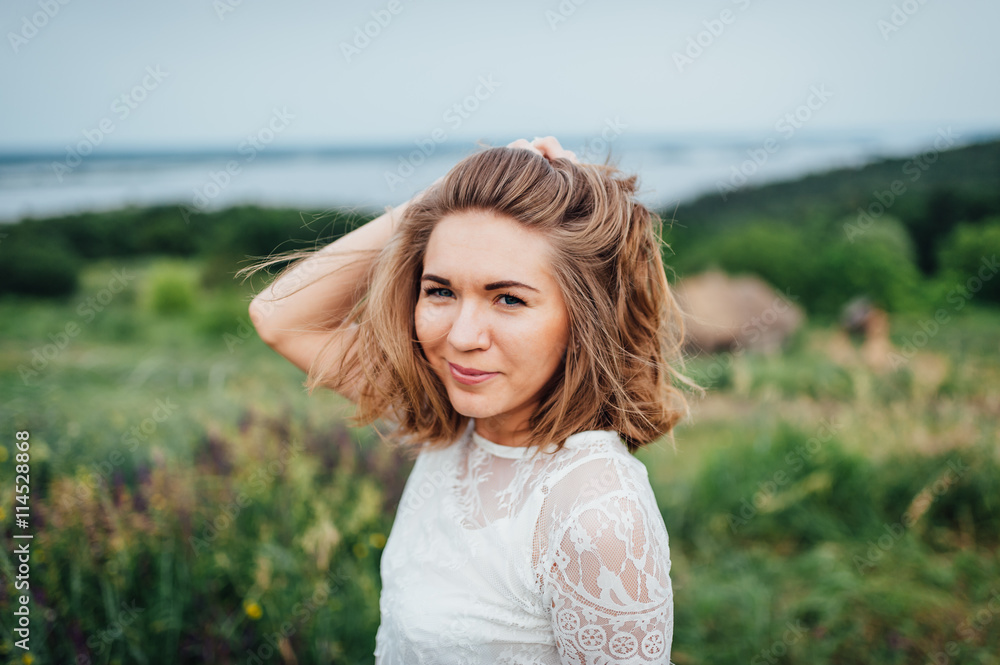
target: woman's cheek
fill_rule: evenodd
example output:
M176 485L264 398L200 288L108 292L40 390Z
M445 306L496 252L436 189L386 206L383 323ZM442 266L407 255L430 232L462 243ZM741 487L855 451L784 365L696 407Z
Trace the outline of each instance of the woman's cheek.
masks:
M441 328L445 325L442 312L436 310L440 309L417 302L418 303L415 309L414 325L416 334L419 341L423 344L433 344L437 339L441 337Z

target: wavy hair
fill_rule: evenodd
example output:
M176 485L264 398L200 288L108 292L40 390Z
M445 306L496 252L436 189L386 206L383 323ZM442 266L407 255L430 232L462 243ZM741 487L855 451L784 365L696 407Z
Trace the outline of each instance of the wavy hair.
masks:
M359 289L357 304L341 325L358 326L350 350L337 365L322 352L309 371L307 386L337 388L349 377L364 376L352 426L366 426L381 418L395 424L394 437L405 445L443 448L454 442L470 421L452 408L446 389L427 361L416 335L414 317L426 248L435 224L447 215L468 211L486 211L512 219L543 235L551 246L551 269L570 315L569 343L563 361L544 389L530 422L529 446L562 446L569 435L586 430L614 430L632 452L668 434L673 445L673 428L690 410L680 386L704 391L680 370L684 369L682 313L672 294L661 259L661 219L635 199L637 176L625 176L612 165L580 164L564 159L549 160L524 148L493 147L468 156L404 210L392 239L374 258Z

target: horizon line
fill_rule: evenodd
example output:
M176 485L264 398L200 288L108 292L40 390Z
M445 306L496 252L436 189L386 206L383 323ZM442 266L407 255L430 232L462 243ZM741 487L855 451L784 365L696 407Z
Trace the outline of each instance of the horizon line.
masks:
M626 145L653 140L657 143L647 147L685 149L708 147L750 145L757 143L764 132L695 130L668 132L634 132L611 140L610 144L620 143ZM410 140L328 141L269 146L259 152L259 156L271 155L342 154L397 152L401 149L410 150L432 139L422 136ZM95 150L87 155L88 159L104 159L118 157L163 157L232 154L239 148L230 144L193 142L185 145L149 143ZM808 132L804 128L795 135L802 141L812 143L827 142L847 136L858 143L878 143L884 140L898 139L904 131L913 142L924 139L917 130L897 130L850 128L815 130ZM63 155L72 145L55 146L50 144L0 145L0 158L8 162L13 158L38 159ZM485 138L449 137L443 141L433 143L434 148L428 155L438 150L453 152L471 149L480 142L489 143ZM1000 139L1000 127L982 127L966 130L965 144ZM586 134L564 134L561 142L570 149L597 138Z

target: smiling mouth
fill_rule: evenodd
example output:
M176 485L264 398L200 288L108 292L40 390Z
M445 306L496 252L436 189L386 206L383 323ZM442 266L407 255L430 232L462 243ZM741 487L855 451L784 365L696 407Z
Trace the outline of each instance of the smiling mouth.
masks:
M466 368L449 362L448 364L452 377L461 384L470 385L481 383L497 375L497 372L487 372L470 368Z

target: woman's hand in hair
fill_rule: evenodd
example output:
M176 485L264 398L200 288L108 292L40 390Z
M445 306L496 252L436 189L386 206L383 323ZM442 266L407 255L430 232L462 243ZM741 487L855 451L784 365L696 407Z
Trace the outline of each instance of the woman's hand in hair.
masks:
M509 144L506 147L528 149L544 157L550 161L557 159L567 159L574 163L579 163L574 152L564 149L555 137L549 136L542 138L536 138L530 142L525 139L519 139Z

